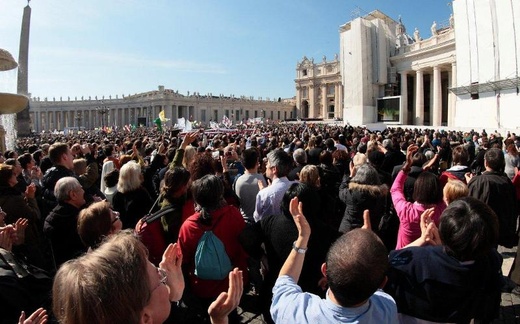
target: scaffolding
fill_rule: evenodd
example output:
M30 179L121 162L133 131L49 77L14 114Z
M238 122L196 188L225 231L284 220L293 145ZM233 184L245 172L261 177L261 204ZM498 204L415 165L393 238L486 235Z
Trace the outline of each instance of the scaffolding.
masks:
M457 87L449 88L449 90L456 95L473 94L490 92L494 92L503 90L516 89L517 92L519 92L520 84L520 77L516 77L495 81L490 81L483 83L474 83L469 85Z

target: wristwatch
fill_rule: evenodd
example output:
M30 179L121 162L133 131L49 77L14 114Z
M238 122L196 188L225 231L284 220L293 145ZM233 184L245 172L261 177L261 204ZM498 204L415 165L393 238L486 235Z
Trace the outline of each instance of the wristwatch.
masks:
M305 254L308 248L301 248L296 246L296 242L297 241L293 242L292 249L296 251L297 253L301 254Z

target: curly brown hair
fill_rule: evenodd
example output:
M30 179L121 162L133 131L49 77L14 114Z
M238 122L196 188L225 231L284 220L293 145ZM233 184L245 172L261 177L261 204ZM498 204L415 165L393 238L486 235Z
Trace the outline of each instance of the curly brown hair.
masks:
M194 181L201 178L206 175L211 174L215 174L217 169L216 161L211 155L205 154L195 155L193 160L188 167L188 169L191 174L191 180Z

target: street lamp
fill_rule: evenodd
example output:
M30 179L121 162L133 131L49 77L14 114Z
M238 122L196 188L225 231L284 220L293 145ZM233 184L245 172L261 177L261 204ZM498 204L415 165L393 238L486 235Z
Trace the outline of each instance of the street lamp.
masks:
M104 123L105 115L107 115L108 114L110 109L109 106L102 105L97 107L96 106L96 110L101 116L101 126L104 127Z

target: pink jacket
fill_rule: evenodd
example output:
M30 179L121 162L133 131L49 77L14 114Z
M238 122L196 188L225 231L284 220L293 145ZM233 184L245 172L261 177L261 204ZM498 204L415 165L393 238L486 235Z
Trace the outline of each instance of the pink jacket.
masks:
M398 233L396 249L397 250L402 248L419 238L421 234L420 225L420 218L425 209L428 209L423 205L416 202L413 203L406 201L403 188L407 175L402 171L400 171L395 180L390 191L394 206L400 221L400 225ZM441 200L435 207L434 214L432 218L436 225L439 225L440 216L446 207L445 203Z

